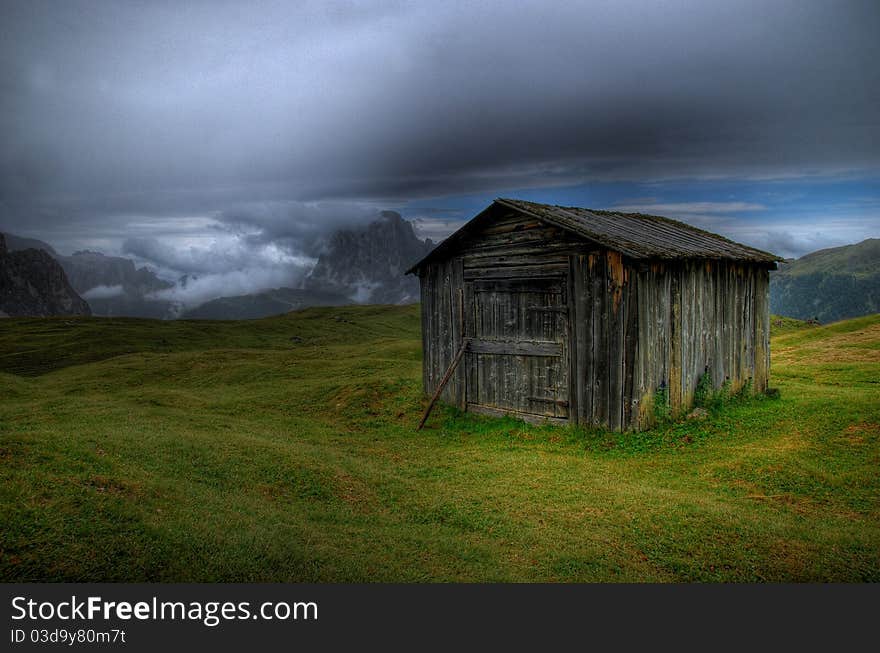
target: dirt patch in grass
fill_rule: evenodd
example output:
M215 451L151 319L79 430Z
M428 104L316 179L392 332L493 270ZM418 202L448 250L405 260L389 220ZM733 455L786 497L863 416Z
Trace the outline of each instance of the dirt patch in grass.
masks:
M338 498L358 512L366 513L371 512L376 508L378 501L376 494L365 482L344 472L337 472L334 478L334 492Z
M121 496L135 498L144 496L144 490L140 484L121 480L100 475L96 475L80 481L80 486L93 490L98 493L115 496Z
M831 363L880 363L880 349L876 346L880 338L880 323L865 326L856 331L830 335L824 339L803 343L797 343L790 346L777 346L773 348L774 364L794 363L807 361L812 364Z
M853 424L844 429L843 433L843 437L850 445L860 445L864 444L869 440L874 440L880 437L880 424L863 422L865 423Z

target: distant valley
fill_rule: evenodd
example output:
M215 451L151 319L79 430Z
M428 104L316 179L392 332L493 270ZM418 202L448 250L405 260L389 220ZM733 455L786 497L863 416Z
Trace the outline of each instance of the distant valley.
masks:
M802 319L817 319L821 324L880 312L880 239L868 239L857 244L821 250L779 265L779 270L771 273L770 292L771 313Z
M348 297L334 293L292 288L278 288L246 295L222 297L206 302L193 309L186 311L180 317L184 319L204 319L227 320L252 319L276 315L315 306L340 306L354 303Z

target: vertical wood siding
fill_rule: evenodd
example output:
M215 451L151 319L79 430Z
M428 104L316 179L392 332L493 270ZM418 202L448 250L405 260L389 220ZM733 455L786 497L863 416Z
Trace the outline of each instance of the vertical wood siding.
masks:
M638 302L639 320L636 370L640 409L632 427L647 428L653 421L653 400L658 389L666 387L673 415L679 415L693 407L695 389L702 374L708 374L716 390L727 384L732 392L740 391L750 379L754 392L766 391L769 378L769 321L768 298L769 272L765 267L726 261L690 261L679 263L655 263L638 267Z
M462 270L460 258L452 258L425 266L420 272L423 349L423 387L426 393L433 394L442 377L452 361L461 343L460 320L464 310L461 304ZM443 401L464 408L464 368L459 366L441 395Z
M636 288L637 278L618 252L596 250L588 253L573 255L571 259L571 272L574 298L573 339L572 347L576 358L573 390L576 395L576 422L588 426L602 426L617 430L627 429L632 421L633 411L638 409L634 372L638 345L639 319Z

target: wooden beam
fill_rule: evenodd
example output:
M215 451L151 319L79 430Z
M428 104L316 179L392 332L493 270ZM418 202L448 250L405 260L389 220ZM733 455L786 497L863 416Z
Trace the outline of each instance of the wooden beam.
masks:
M431 400L416 430L421 430L428 418L435 404L459 363L468 345L468 340L464 339L459 349L449 367L446 371Z
M534 265L484 268L473 268L465 269L464 276L466 280L481 279L507 279L516 277L533 279L541 277L563 277L567 271L567 263L546 263L539 265Z

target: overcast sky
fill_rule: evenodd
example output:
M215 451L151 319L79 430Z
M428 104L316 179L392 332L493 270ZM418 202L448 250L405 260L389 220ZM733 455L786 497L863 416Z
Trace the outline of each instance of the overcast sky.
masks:
M248 266L306 266L322 233L340 225L367 220L382 208L397 208L427 235L443 236L497 195L652 212L680 218L788 256L880 234L880 2L736 1L732 2L391 2L102 2L6 0L0 7L0 229L49 241L63 251L86 247L133 255L174 271L194 271L224 261L247 276Z

